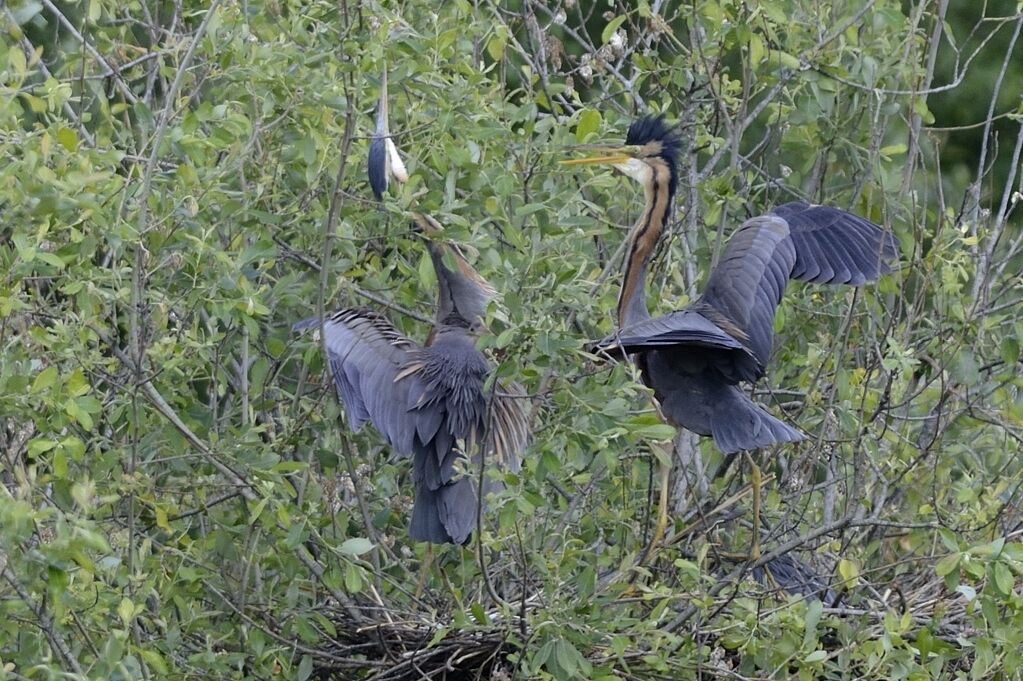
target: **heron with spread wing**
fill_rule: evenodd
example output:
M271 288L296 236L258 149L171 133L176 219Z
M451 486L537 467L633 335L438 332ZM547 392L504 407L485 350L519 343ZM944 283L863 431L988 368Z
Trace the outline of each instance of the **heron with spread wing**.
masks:
M792 201L745 222L731 237L701 296L687 308L651 318L644 296L647 265L671 214L678 182L680 141L661 117L643 117L630 126L624 146L598 146L596 155L561 162L568 165L608 163L644 186L645 205L638 224L631 230L617 310L619 330L597 344L601 351L629 354L640 370L643 382L651 388L663 414L672 424L712 438L718 449L727 454L801 440L804 435L754 402L739 384L761 379L771 353L775 312L790 278L813 283L863 285L888 272L898 253L894 237L866 219L832 207ZM667 522L663 492L659 529Z
M369 421L398 454L412 457L415 494L410 530L413 540L437 543L466 544L475 526L478 502L472 462L485 452L507 471L518 472L520 454L527 446L529 430L519 388L484 390L491 365L475 345L487 301L495 294L493 288L472 268L456 246L428 239L426 245L438 279L439 294L434 327L423 345L403 336L383 315L364 308L348 308L335 313L323 322L329 367L350 428L357 432ZM413 224L429 237L442 229L432 217L415 214ZM296 323L295 329L318 328L318 318Z

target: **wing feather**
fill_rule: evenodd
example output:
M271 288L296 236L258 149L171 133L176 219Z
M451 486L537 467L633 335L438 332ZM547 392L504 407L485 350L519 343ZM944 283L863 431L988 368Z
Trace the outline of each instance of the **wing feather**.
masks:
M397 454L412 455L416 493L411 530L414 540L463 543L471 532L477 506L474 479L459 479L457 463L476 451L483 416L485 375L490 368L464 329L449 329L434 336L430 347L423 347L400 334L385 317L366 309L346 309L333 314L324 324L325 341L331 374L351 427L356 430L369 420ZM523 390L515 384L505 388L499 386L493 404L489 449L494 452L497 464L513 472L520 470L520 455L528 444L529 432ZM320 326L317 319L296 323L296 330Z
M693 308L702 312L713 310L738 327L746 345L754 354L762 368L769 360L773 339L773 321L777 306L790 278L815 283L861 285L891 271L890 263L899 256L894 237L866 219L832 207L792 202L777 207L767 214L747 220L731 238L718 265L710 275L704 294Z
M862 274L865 282L875 280L881 275L891 271L890 263L898 257L898 249L893 235L883 230L877 225L864 218L833 207L807 204L803 202L791 202L774 208L770 213L784 219L789 225L799 261L815 244L819 248L822 238L832 245L841 244L844 250L825 251L816 255L818 263L827 262L831 270L847 267L852 275ZM794 275L793 278L819 283L830 283L831 277ZM799 272L801 262L794 270Z
M762 368L755 357L740 339L745 337L744 332L714 310L692 309L677 311L631 325L597 343L594 349L613 354L632 353L683 346L706 349L713 352L702 355L709 358L713 357L725 379L734 382L741 380L755 380L762 372Z
M400 333L385 317L371 310L360 308L348 308L336 312L324 322L325 344L328 355L328 362L338 395L345 408L350 427L356 432L369 420L398 454L407 455L412 454L413 438L418 428L429 429L430 423L421 423L437 418L432 413L409 414L405 408L409 391L418 381L417 373L422 369L414 362L420 346ZM319 323L314 319L295 324L296 329L315 328Z
M491 429L491 450L500 466L513 473L518 473L521 467L520 455L529 446L530 432L526 410L526 394L523 388L514 382L504 386L499 385L493 401L490 425Z

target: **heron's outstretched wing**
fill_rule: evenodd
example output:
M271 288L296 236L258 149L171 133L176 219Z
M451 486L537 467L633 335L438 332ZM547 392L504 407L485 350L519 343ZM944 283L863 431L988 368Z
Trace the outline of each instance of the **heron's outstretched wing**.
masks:
M791 202L774 208L770 213L784 219L789 224L790 236L796 249L796 263L790 275L793 279L815 283L860 285L877 280L880 276L891 272L891 262L898 257L898 248L893 235L884 231L877 225L861 217L832 207L795 202Z
M835 208L792 202L775 208L771 213L750 219L732 236L717 266L711 274L702 297L693 308L718 322L714 315L720 315L737 327L745 337L744 342L764 367L771 353L774 312L790 278L815 283L860 285L875 280L882 274L890 272L890 263L898 254L894 238L876 225L864 219Z
M417 383L415 375L419 367L414 359L421 346L401 334L384 316L368 309L352 308L338 311L324 322L325 342L331 371L339 398L345 406L350 427L356 432L369 420L399 454L408 455L413 453L413 436L419 434L421 442L431 442L444 415L435 412L442 408L409 410L409 392ZM294 325L294 329L315 328L319 320L312 319Z

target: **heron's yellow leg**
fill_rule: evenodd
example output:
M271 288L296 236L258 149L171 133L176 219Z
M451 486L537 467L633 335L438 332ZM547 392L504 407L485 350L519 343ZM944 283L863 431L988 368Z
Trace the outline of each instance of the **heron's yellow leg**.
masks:
M665 450L663 446L657 443L651 443L651 451L660 464L660 486L657 517L653 534L649 543L638 559L638 565L650 562L659 549L659 546L664 538L668 520L668 489L670 480L671 464L671 453Z
M748 450L744 455L750 467L752 494L753 520L752 545L749 556L751 560L758 560L761 556L759 539L760 523L762 474L760 469L754 461Z
M655 550L663 539L668 522L668 491L670 479L671 466L670 459L666 460L662 459L660 462L660 488L659 495L658 514L651 543Z

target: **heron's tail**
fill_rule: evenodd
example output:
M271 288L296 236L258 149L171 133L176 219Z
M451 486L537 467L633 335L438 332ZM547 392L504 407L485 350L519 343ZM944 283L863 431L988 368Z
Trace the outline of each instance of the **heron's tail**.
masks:
M724 400L716 406L711 423L711 430L717 448L724 453L729 454L744 450L751 450L786 442L793 442L805 439L801 433L771 415L737 388L730 391L729 399Z
M476 523L477 499L473 480L465 477L431 490L427 484L419 484L416 490L410 529L410 535L413 540L435 543L450 543L462 545L468 542Z

